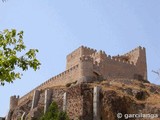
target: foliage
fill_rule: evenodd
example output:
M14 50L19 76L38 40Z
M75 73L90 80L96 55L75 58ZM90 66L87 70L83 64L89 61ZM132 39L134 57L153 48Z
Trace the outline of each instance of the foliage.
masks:
M41 117L41 120L69 120L69 118L66 113L67 112L63 112L58 109L58 104L57 106L56 102L52 102L52 103L49 108L47 112Z
M26 52L24 51L26 48L23 41L23 31L20 31L18 34L15 29L10 30L10 31L7 29L1 32L0 33L0 81L1 85L4 85L5 82L9 82L8 83L12 82L16 79L18 78L20 79L22 75L22 73L18 72L19 69L23 71L29 70L27 69L30 68L31 68L35 70L39 69L40 65L40 63L36 57L36 53L39 51L36 49L30 49Z
M69 120L69 118L66 112L59 112L58 119L56 120Z

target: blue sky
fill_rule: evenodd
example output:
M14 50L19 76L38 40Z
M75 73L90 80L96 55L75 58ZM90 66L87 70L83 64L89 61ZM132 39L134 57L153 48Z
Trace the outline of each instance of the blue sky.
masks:
M32 70L25 72L21 80L17 80L12 84L6 84L4 87L0 86L0 116L5 116L9 109L9 99L11 95L18 95L22 96L31 90L35 87L48 79L53 76L65 70L66 59L66 55L75 49L82 45L83 45L100 50L100 49L104 50L108 54L113 55L122 54L138 46L142 46L146 47L147 53L148 73L148 77L149 81L156 84L160 84L160 80L157 75L151 72L151 70L158 70L160 67L160 53L159 55L160 47L160 0L9 0L4 3L0 2L0 31L13 28L24 31L24 41L28 48L35 48L39 49L38 57L42 64L41 69L36 72Z

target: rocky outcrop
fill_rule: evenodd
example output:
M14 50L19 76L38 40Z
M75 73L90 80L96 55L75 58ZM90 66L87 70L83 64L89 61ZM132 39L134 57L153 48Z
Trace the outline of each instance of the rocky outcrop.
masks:
M124 119L133 120L147 120L152 119L156 120L160 119L158 116L160 116L160 87L157 85L132 79L112 79L103 81L100 82L76 84L66 87L67 88L62 87L50 88L52 92L51 100L57 102L60 109L65 110L62 108L67 107L65 109L71 120L117 120L119 117L119 120L126 120ZM31 110L32 100L29 100L17 107L12 111L10 111L10 116L11 120L16 120L22 117L25 111L24 119L26 120L34 118L35 119L42 115L44 111L44 102L45 98L44 91L40 91L40 96L37 107ZM96 85L100 88L99 95L98 101L94 101L93 98L96 94L92 91ZM94 119L96 112L98 113L98 118ZM96 108L95 102L100 102L97 103L99 108ZM64 100L65 100L67 106L64 106ZM64 99L64 93L66 94L66 99ZM99 110L99 112L96 111Z

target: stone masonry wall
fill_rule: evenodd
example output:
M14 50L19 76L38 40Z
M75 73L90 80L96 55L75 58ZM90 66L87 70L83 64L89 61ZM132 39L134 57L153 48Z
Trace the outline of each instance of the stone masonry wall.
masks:
M120 55L111 57L110 55L106 55L105 52L101 51L95 53L90 56L93 58L94 64L93 62L94 68L93 72L94 71L102 76L103 76L104 79L111 78L132 78L139 79L136 77L139 77L141 79L147 80L147 68L146 57L145 48L139 47L126 54L119 56Z
M58 88L54 87L56 88L51 88L52 93L51 97L51 101L55 101L58 105L59 109L62 110L63 102L63 95L66 90L65 88ZM43 110L44 108L44 104L45 96L45 92L43 92L45 91L41 92L39 101L38 102L38 106L42 108Z
M117 60L118 59L113 59L107 58L104 63L103 61L100 69L100 70L103 75L104 79L109 78L133 78L134 74L137 73L136 68L137 67L133 64Z
M67 92L67 110L66 110L68 115L70 116L70 119L75 119L73 120L79 119L79 116L80 118L83 114L83 101L82 92L81 85L79 85L68 89Z
M137 69L137 73L145 77L142 78L145 80L147 80L147 70L146 55L146 51L144 47L142 48L143 47L139 47L137 48L136 48L133 50L123 55L130 57L128 58L130 58L129 61L134 63L135 64Z
M55 101L60 109L61 110L63 110L63 96L66 91L67 97L66 101L67 101L66 111L70 118L70 119L74 120L83 119L92 120L93 118L93 106L92 108L93 100L93 89L88 87L88 86L84 84L78 84L76 85L68 88L60 87L54 87L49 89L53 91L52 92L51 101ZM11 116L11 120L17 120L17 118L21 118L22 115L25 111L25 116L28 117L29 114L32 113L31 105L33 101L33 99L27 101L23 104L17 106L14 110ZM33 110L33 111L38 110L43 110L38 112L41 113L42 113L44 109L44 104L45 98L44 91L40 91L40 97L38 100L38 104ZM40 117L38 116L33 116L36 117ZM30 119L29 118L25 118L28 119ZM37 114L32 114L35 115Z
M77 80L79 76L77 75L79 71L78 70L78 65L77 65L73 67L68 70L67 70L56 76L43 83L39 86L34 89L19 99L18 104L19 105L26 101L27 100L32 98L34 91L35 90L42 90L56 86L64 86L68 83L73 82Z
M69 116L71 120L93 120L93 88L88 88L90 87L85 84L78 84L80 85L73 86L67 90L67 113Z
M11 114L11 120L16 120L20 118L21 118L22 114L25 112L25 116L29 116L27 115L33 112L32 111L31 107L32 108L33 97L30 97L30 99L27 99L13 109L12 110L10 116ZM62 87L54 87L49 89L52 90L51 101L51 102L54 101L58 104L59 109L62 110L63 104L63 95L65 91L66 93L66 88ZM38 100L38 104L37 105L33 110L33 111L37 112L34 110L42 110L38 112L40 113L43 113L44 112L44 108L45 102L44 104L45 98L45 91L43 90L40 91L40 96ZM27 117L26 119L28 119Z
M52 91L53 91L52 94L52 101L55 101L58 105L59 109L62 110L63 106L63 96L66 91L66 88L56 89L58 88L53 88Z
M79 64L79 58L83 57L84 56L89 56L94 59L93 60L94 71L96 71L96 73L100 73L103 78L113 78L117 77L126 78L135 78L135 76L140 76L141 78L142 79L147 80L147 70L146 57L145 48L139 47L123 55L120 55L111 57L110 55L106 55L106 53L105 52L100 50L100 51L97 52L96 50L89 48L81 46L81 47L77 49L67 56L67 67L65 68L69 68L76 64ZM89 71L84 69L84 73L86 73ZM90 66L89 63L88 66Z

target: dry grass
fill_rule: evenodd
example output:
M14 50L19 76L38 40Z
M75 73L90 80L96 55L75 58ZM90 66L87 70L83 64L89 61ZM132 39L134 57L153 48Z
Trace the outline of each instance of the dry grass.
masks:
M150 92L148 88L149 88L150 84L146 83L144 84L145 88L142 88L139 86L141 82L137 81L131 81L134 83L130 85L127 85L123 83L116 81L102 81L104 82L100 82L90 83L89 85L92 89L95 86L101 86L102 90L106 91L108 90L112 90L118 93L118 95L124 97L122 96L127 96L129 97L137 103L141 104L141 103L153 105L153 106L158 107L160 108L160 95L158 94L154 94ZM133 96L129 95L126 93L125 93L121 90L119 89L121 88L125 89L129 88L136 90L141 90L146 91L149 95L149 97L145 100L138 100Z
M146 103L153 105L159 106L160 108L160 95L154 94L150 94L150 98L149 96L148 99L147 98Z

